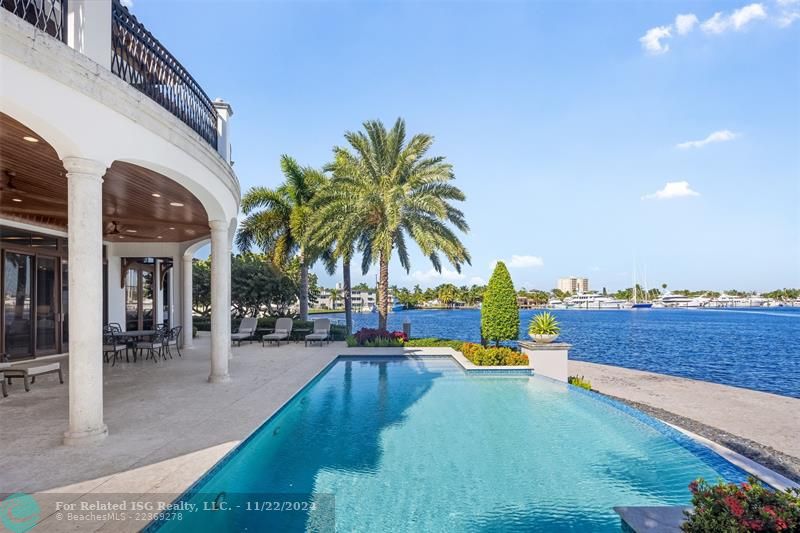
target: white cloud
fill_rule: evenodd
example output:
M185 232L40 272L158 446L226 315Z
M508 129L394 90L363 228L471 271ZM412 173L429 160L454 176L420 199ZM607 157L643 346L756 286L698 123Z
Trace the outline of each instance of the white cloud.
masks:
M777 4L780 9L780 14L776 17L776 22L779 27L784 28L788 27L796 20L800 19L800 0L777 0Z
M512 255L511 260L506 264L512 268L529 268L540 267L544 265L542 257L527 255Z
M121 5L129 9L133 7L133 0L121 0Z
M432 268L427 271L415 271L409 276L413 281L421 283L428 283L436 281L441 283L449 281L454 281L464 279L465 275L461 273L444 268L442 269L441 274Z
M713 16L704 22L701 27L704 32L711 34L718 34L724 32L728 26L728 21L727 17L724 17L722 12L716 12Z
M677 181L675 182L667 182L663 188L653 193L642 196L642 200L655 199L670 199L683 197L698 196L701 194L691 189L687 181Z
M701 148L709 144L730 141L736 139L739 135L729 130L720 130L712 133L702 140L688 141L677 144L676 147L680 149Z
M679 35L685 35L692 31L694 27L699 21L697 16L691 13L687 14L680 14L676 16L675 22L675 26L676 30Z
M733 11L731 15L726 15L721 12L717 12L702 24L701 27L707 34L719 34L731 29L738 31L742 30L751 22L755 20L767 18L766 8L760 3L754 3L742 7Z
M671 26L660 26L649 29L639 40L643 49L649 53L656 55L666 53L669 49L669 45L661 42L665 39L671 38Z
M485 280L479 276L474 276L469 279L469 285L486 285L486 280Z

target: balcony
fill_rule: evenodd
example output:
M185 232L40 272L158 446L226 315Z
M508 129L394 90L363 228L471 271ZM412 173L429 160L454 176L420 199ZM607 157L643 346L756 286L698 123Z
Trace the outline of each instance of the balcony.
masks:
M108 44L99 46L101 52L107 49L110 53L103 52L101 57L91 57L108 68L116 75L157 103L188 126L214 148L218 149L218 114L212 101L181 63L117 0L1 0L2 7L49 35L76 49L87 48L86 41L101 39ZM90 28L98 35L75 35L88 30L91 17L109 18L109 25L95 25ZM70 11L80 9L85 12L70 18ZM70 19L76 25L83 24L86 28L70 27ZM225 157L225 150L219 150Z

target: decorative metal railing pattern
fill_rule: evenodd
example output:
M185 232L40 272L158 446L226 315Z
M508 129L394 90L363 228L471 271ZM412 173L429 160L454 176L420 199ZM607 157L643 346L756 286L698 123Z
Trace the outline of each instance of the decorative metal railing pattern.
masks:
M112 1L112 52L111 71L155 101L189 126L216 149L217 145L217 113L210 99L188 72L156 38L117 0Z
M66 43L67 37L66 27L67 7L67 0L0 0L2 7L35 26L35 27L60 40Z

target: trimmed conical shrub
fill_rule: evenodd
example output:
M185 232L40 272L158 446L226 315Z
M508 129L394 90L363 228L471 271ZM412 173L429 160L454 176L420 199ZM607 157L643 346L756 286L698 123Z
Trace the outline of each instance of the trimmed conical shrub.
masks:
M498 260L483 297L481 313L481 335L485 342L493 342L497 344L504 340L514 340L518 338L520 323L519 314L514 286L507 268L503 262Z

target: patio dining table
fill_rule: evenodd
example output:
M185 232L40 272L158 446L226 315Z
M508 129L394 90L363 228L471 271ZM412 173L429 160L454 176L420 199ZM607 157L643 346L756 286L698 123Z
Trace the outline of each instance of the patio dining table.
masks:
M118 337L137 339L153 336L157 332L154 330L133 330L129 331L115 332L114 335Z

